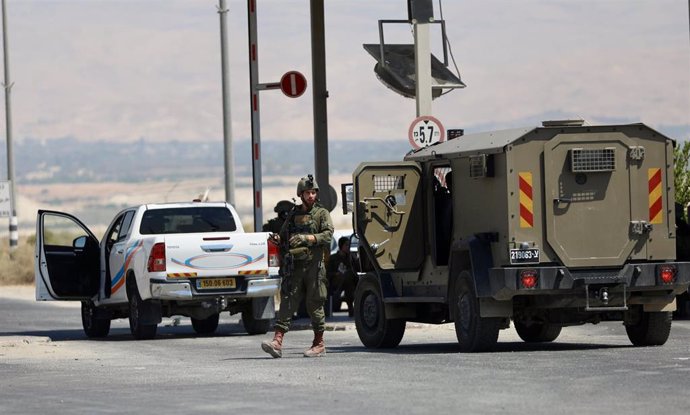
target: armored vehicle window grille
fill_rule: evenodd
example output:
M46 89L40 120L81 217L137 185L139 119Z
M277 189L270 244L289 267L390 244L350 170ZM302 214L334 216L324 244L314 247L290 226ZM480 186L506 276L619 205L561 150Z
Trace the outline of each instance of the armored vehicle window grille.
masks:
M392 176L390 175L382 176L374 175L374 192L385 192L394 190L399 189L404 189L404 176Z
M575 173L582 172L598 172L615 171L615 148L591 149L574 148L570 150L571 162L571 171Z
M486 160L486 154L482 154L469 157L470 171L470 178L479 178L486 177L486 171L487 173L486 165L487 167Z

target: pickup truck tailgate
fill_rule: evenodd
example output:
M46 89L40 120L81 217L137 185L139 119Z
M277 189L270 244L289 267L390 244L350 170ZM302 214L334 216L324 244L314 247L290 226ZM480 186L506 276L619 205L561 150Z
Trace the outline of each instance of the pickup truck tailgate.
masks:
M207 277L258 274L269 275L268 257L268 233L216 233L179 234L165 235L166 261L166 268L168 275L179 273L193 273L197 277Z

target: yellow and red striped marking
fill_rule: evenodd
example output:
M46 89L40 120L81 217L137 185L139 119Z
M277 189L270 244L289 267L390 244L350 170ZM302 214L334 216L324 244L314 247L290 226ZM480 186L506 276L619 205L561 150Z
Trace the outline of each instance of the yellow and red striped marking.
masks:
M662 199L662 176L660 168L650 168L648 171L648 181L649 203L649 222L652 224L659 224L663 223L663 219L662 210L663 206Z
M266 275L268 274L268 270L248 270L242 271L242 270L237 273L240 275Z
M197 273L195 272L192 272L188 273L168 273L167 276L169 278L192 278L197 276Z
M533 201L532 172L521 172L518 174L519 178L519 188L520 210L520 228L532 228L534 224L533 205Z

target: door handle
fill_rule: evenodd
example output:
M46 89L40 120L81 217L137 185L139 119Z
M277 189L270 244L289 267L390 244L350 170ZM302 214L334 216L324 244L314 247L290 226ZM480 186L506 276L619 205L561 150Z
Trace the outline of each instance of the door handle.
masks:
M555 204L564 203L572 203L572 199L568 198L554 198L553 201Z

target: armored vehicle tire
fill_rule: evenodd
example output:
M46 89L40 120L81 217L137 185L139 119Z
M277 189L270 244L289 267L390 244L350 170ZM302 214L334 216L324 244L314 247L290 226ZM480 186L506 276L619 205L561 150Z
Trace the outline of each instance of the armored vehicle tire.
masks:
M271 326L271 319L255 319L252 312L251 308L242 312L241 317L243 325L246 331L250 335L254 335L265 334L270 330Z
M128 280L127 290L129 301L129 322L130 330L135 339L140 340L152 339L156 336L157 324L146 324L142 323L142 312L146 306L145 301L141 299L140 295L135 282L129 283Z
M626 332L632 344L636 346L657 346L665 344L669 336L672 322L672 312L642 312L640 317L636 324L632 325L626 325Z
M375 277L371 275L366 275L360 279L355 292L354 307L354 311L355 323L358 335L363 345L368 348L394 348L398 346L404 335L406 324L405 319L387 319L385 313L385 309L380 289L379 283Z
M480 317L479 306L479 301L474 290L474 285L471 279L469 272L463 271L459 276L453 286L453 293L450 299L455 327L456 332L456 336L462 352L479 352L491 350L497 343L501 320L500 318L484 318Z
M515 321L514 326L517 333L522 340L529 343L548 342L554 341L559 335L562 329L562 326L555 324L549 323L533 322L527 323L520 321Z
M81 306L81 311L82 323L85 334L90 338L101 338L106 337L109 333L111 322L110 318L99 318L95 316L98 314L98 307L95 306L93 302L89 300L90 301L82 301Z
M218 326L219 320L219 313L216 313L204 319L197 319L192 317L191 320L192 326L194 330L197 334L211 334L215 332Z

